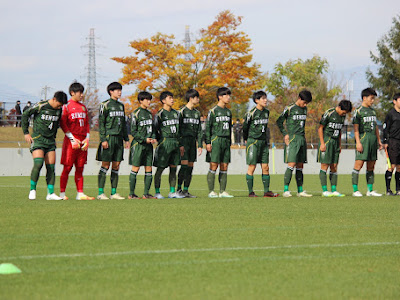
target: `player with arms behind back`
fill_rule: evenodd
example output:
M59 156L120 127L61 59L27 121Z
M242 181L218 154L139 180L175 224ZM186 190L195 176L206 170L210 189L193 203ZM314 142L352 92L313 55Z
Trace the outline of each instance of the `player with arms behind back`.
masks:
M65 134L62 151L61 162L64 167L60 179L60 196L65 200L69 199L65 194L65 192L67 185L69 174L75 164L75 180L77 191L76 200L93 200L96 198L85 195L83 191L83 170L87 160L87 152L89 144L90 130L87 110L86 106L82 103L84 89L83 85L77 82L75 82L70 85L69 90L71 97L67 104L63 106L63 111L60 125Z

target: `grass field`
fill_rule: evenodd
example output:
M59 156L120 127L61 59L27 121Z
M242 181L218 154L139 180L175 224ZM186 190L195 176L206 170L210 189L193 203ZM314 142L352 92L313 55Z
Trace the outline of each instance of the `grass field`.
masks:
M400 299L400 197L321 198L318 175L305 175L305 188L316 196L309 198L248 198L243 176L229 176L228 190L236 196L231 199L208 199L205 176L194 176L191 192L201 197L194 199L79 201L45 201L44 177L40 178L37 201L27 201L29 177L0 177L0 263L13 263L24 272L13 275L0 275L0 299L272 299L344 299ZM340 192L351 194L350 176L339 176ZM96 195L97 177L85 178L86 193ZM121 176L119 193L128 194L128 176ZM282 176L275 175L270 179L273 187L282 187ZM384 191L383 175L376 175L377 191ZM71 177L67 193L72 199L75 195L74 182ZM143 179L139 176L137 194L143 192ZM363 194L366 189L364 174L360 179ZM166 195L167 177L163 177L163 191ZM261 178L256 178L256 188L261 190ZM292 180L291 189L296 188Z

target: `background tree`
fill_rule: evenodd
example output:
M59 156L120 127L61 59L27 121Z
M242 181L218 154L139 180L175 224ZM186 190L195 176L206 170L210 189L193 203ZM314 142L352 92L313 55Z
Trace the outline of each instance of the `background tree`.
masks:
M147 90L158 98L161 91L167 89L174 93L176 100L175 108L185 104L184 95L188 89L193 88L198 90L201 96L200 109L204 115L209 108L216 104L216 88L226 85L232 89L232 101L239 104L247 102L253 91L262 87L263 75L260 70L260 65L252 62L253 57L251 53L251 42L248 35L238 29L243 17L237 17L229 11L223 11L218 15L213 23L205 29L201 29L198 37L192 45L188 48L181 44L175 42L175 36L158 33L150 38L134 40L130 44L134 51L133 56L123 57L115 57L111 59L123 64L121 84L137 84L137 90ZM137 107L134 94L129 98L133 106Z
M302 60L303 59L290 60L284 64L278 63L275 67L273 72L267 75L265 85L265 89L275 98L269 101L270 117L271 142L278 143L283 143L283 137L274 123L282 112L284 107L296 101L300 91L305 88L311 91L314 99L308 107L308 113L306 125L306 137L308 142L313 143L318 143L318 138L317 131L319 120L326 109L336 105L338 96L341 92L340 86L328 81L327 73L329 65L326 59L323 59L318 56L314 56L310 59Z
M366 73L368 82L370 83L372 87L376 89L380 98L380 108L378 105L378 118L382 120L387 111L392 107L392 96L400 91L400 16L393 18L393 25L387 34L382 37L377 43L378 54L374 55L371 51L370 55L373 62L378 65L378 70L376 75L369 69Z

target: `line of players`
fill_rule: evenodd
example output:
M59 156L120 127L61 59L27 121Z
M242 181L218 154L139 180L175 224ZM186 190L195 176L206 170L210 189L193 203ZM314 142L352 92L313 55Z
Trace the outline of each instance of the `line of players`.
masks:
M129 177L130 192L128 199L140 198L135 194L136 178L141 165L145 168L143 199L164 198L160 193L161 177L165 168L169 167L169 198L197 197L189 193L194 163L202 151L202 134L199 111L194 107L200 102L199 93L191 88L185 95L187 104L178 111L173 109L174 100L171 91L161 92L160 99L163 105L154 118L148 109L153 98L149 92L141 92L137 95L140 107L133 112L131 130L133 139L130 145L125 122L125 111L123 103L119 102L122 92L122 85L115 81L106 88L111 98L101 103L99 118L100 142L95 159L102 162L98 177L98 200L109 200L104 191L107 172L111 165L111 199L126 199L117 193L119 165L123 159L124 148L130 148L129 163L132 167ZM34 162L31 174L30 200L36 199L36 185L44 161L47 169L46 180L48 189L47 200L67 200L65 192L70 171L75 164L75 181L77 189L76 200L95 200L83 192L83 170L86 163L90 136L87 109L82 102L84 89L82 84L75 82L68 88L71 98L67 103L67 94L57 91L52 99L40 102L23 113L22 128L26 141L31 144L30 149ZM207 153L206 160L210 165L207 177L210 198L233 197L226 191L228 166L230 162L232 115L228 108L231 92L229 88L220 87L216 94L218 103L209 111L206 123L205 141ZM284 157L287 168L285 172L283 197L291 197L289 186L294 169L299 198L313 196L303 190L303 167L307 160L307 147L305 137L305 126L307 114L307 105L313 100L309 90L302 90L295 103L286 107L278 119L277 124L284 137L285 144ZM261 165L264 197L278 197L277 193L270 191L269 156L266 133L269 120L269 111L267 107L267 95L263 90L252 94L256 106L247 113L244 119L243 132L246 143L246 161L248 168L246 179L250 197L257 197L253 190L254 172L257 164ZM363 196L358 189L359 171L367 161L367 196L382 196L373 190L374 176L374 166L377 159L377 150L382 148L376 121L376 113L371 107L377 94L372 88L362 90L362 105L356 109L353 119L356 144L356 160L352 174L353 196L358 197ZM324 197L345 196L336 190L338 177L337 168L341 146L341 130L347 113L352 112L352 103L343 99L336 107L327 110L322 116L318 130L319 142L317 162L321 162L320 179ZM384 142L393 165L386 173L387 195L394 195L390 189L390 181L394 168L396 168L396 193L400 195L400 94L396 94L393 108L387 116L384 125ZM55 138L59 125L65 133L61 161L64 166L60 180L60 197L54 193L55 171ZM157 167L154 179L155 195L150 195L150 187L153 179L152 166ZM216 172L219 167L219 194L214 191ZM331 193L327 187L327 172L330 168ZM33 134L29 134L29 120L33 116ZM176 171L179 164L181 165L177 180ZM153 160L153 146L157 144Z

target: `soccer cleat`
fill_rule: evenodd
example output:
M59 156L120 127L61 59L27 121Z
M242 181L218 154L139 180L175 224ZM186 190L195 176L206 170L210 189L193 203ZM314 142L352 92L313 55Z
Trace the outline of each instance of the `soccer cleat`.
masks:
M197 196L193 195L188 192L188 190L183 190L183 194L185 197L186 198L197 198Z
M346 195L339 192L335 191L336 192L332 192L332 196L335 197L343 197Z
M212 191L208 194L209 199L210 198L218 198L218 194L216 192Z
M353 192L352 196L355 197L362 197L363 196L361 192L359 191L355 191L357 192Z
M62 200L64 199L60 197L54 193L50 194L47 194L46 199L47 200Z
M301 192L296 194L298 195L296 196L301 197L312 197L312 194L309 194L305 191Z
M182 197L183 198L187 197L186 196L182 190L180 188L177 192L176 190L176 194Z
M58 195L62 198L64 199L62 200L68 200L69 199L65 194L65 192L60 192L60 195Z
M139 197L135 194L130 194L128 197L128 199L139 199Z
M168 194L168 198L185 198L185 197L177 192L171 192Z
M394 196L397 194L395 194L390 190L389 189L386 193L386 196Z
M368 191L366 194L366 196L370 196L379 197L383 195L379 193L378 193L375 191Z
M251 197L259 197L254 193L256 192L251 192L251 194L250 192L248 196Z
M219 197L222 198L231 198L235 196L231 195L225 191L221 193L219 193Z
M36 198L36 190L30 190L28 198L30 199L28 200L35 200Z
M271 191L266 192L264 193L264 197L277 197L280 195L277 193L275 193Z
M334 194L328 191L324 191L322 194L323 197L332 197L333 195Z
M97 196L98 201L99 200L109 200L109 198L103 193Z
M396 191L396 195L400 195L400 191Z
M146 194L145 196L144 194L142 198L145 199L156 199L156 197L150 194Z
M282 196L285 197L292 197L291 192L289 191L285 191Z
M95 197L92 197L87 195L83 193L78 193L76 197L76 200L95 200ZM65 198L64 200L66 200Z
M160 193L156 193L154 196L155 198L160 199L164 199L164 198Z
M119 200L123 200L126 198L124 197L123 197L117 193L116 193L112 195L111 195L110 199Z

